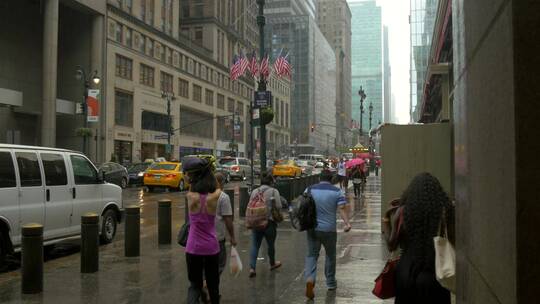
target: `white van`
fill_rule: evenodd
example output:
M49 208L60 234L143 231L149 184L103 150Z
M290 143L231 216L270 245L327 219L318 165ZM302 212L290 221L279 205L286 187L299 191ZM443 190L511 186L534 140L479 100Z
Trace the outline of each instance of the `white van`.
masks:
M102 242L107 243L111 242L115 236L117 223L121 221L123 208L122 191L119 186L104 182L95 166L82 153L61 149L27 146L0 144L0 243L0 267L7 250L5 244L12 243L13 248L19 248L21 241L21 226L28 223L41 223L44 227L44 245L51 244L64 239L80 235L81 216L90 211L101 215L100 222L100 237Z
M321 161L321 163L325 159L323 155L317 154L301 154L297 156L299 160L303 160L308 161L310 165L315 165L317 161L318 162Z

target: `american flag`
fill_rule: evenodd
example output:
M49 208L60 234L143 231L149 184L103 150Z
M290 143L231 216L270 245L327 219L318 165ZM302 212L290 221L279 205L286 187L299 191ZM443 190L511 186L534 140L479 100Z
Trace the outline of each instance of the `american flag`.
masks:
M233 63L230 68L230 77L233 81L239 78L240 76L240 65L241 63L239 57L236 55L235 55L232 62Z
M288 61L287 60L288 54L285 56L279 56L274 63L274 69L279 77L281 77L285 75L289 77L291 76L291 67Z
M259 71L259 67L256 54L255 51L252 54L249 66L248 68L251 73L252 77L256 77Z
M270 76L269 59L268 55L266 55L262 60L260 66L260 71L261 77L267 78Z
M249 66L249 61L246 56L245 56L243 52L241 52L240 59L240 66L239 77L244 75Z

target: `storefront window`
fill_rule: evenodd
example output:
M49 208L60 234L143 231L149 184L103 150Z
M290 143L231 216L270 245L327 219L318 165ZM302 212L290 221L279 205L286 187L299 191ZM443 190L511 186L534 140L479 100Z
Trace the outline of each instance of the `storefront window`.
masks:
M132 142L127 141L115 140L114 143L114 154L117 162L123 165L126 165L132 163Z

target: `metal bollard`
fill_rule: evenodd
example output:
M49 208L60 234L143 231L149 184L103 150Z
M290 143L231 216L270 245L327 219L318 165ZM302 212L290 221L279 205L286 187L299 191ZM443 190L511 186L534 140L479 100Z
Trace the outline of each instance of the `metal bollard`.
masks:
M240 190L239 201L239 213L240 217L245 217L246 209L247 209L247 205L249 201L249 198L248 187L242 186L238 189Z
M99 267L99 216L95 213L87 213L81 217L81 254L80 269L81 273L93 273L98 271Z
M301 194L302 188L301 190L302 186L302 182L301 177L295 177L295 183L296 187L295 198L299 196Z
M137 205L132 205L125 208L125 257L135 257L140 256L140 207Z
M225 189L224 192L229 196L231 204L231 207L233 211L233 219L234 221L235 205L235 193L234 189Z
M33 223L22 226L22 254L21 252L22 260L21 270L22 276L21 290L23 294L30 294L41 293L43 290L43 262L44 258L43 251L43 225Z
M172 239L171 226L172 221L171 218L171 200L167 199L162 200L158 201L158 245L171 244Z

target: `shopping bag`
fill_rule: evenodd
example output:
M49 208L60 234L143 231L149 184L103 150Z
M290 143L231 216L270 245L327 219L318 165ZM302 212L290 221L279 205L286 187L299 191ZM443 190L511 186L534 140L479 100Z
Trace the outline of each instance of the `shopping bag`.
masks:
M230 273L235 277L236 277L242 272L243 266L239 255L238 252L235 247L231 247L231 252L229 262L230 269Z
M375 285L372 292L375 296L381 299L388 299L394 297L396 293L395 288L395 275L397 264L400 258L399 256L395 258L390 258L387 262L383 270L375 280Z

